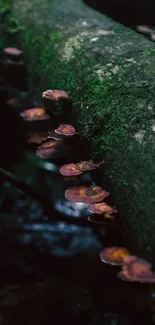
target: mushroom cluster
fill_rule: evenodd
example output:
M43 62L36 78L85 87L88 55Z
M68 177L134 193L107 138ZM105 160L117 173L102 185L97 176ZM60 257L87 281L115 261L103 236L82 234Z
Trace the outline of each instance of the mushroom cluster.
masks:
M39 121L42 123L45 122L45 128L37 130L32 129L32 131L28 133L28 144L35 144L36 155L42 159L46 160L66 156L70 154L71 148L67 139L79 134L74 126L70 124L60 124L55 130L52 126L52 120L51 116L56 112L58 106L69 101L69 96L65 90L55 89L50 89L43 92L42 96L43 102L45 107L39 106L32 106L28 103L22 111L22 102L18 97L14 96L7 99L7 104L13 108L15 107L21 110L20 115L25 122L34 124ZM155 274L152 270L151 264L140 258L134 255L125 247L112 246L103 249L100 253L100 258L102 262L110 265L122 267L118 274L118 278L124 281L146 283L155 283ZM75 186L67 189L64 194L66 199L72 202L79 202L87 204L88 209L91 213L88 217L88 221L100 225L110 222L113 223L117 210L104 201L110 194L110 193L98 185L86 186ZM14 48L4 48L1 55L5 68L4 70L7 80L11 80L15 68L19 68L20 73L24 66L23 52L21 50ZM104 161L98 162L94 162L93 160L73 162L61 166L59 171L62 176L67 177L79 176L86 172L90 172L98 168L105 163ZM145 28L139 26L139 31L148 33L149 31ZM51 124L46 125L47 120Z
M49 131L49 129L39 131L33 130L28 134L28 144L37 146L36 151L36 155L41 159L46 160L53 159L61 157L66 156L70 153L71 149L70 144L64 139L71 137L73 137L78 134L74 126L70 124L61 124L54 130L52 130L52 124ZM88 205L89 211L94 213L94 215L90 215L87 219L91 222L102 224L103 220L107 222L111 221L115 219L112 214L117 212L115 208L113 208L103 201L103 200L111 194L97 185L94 185L89 187L84 186L74 187L70 188L65 191L65 198L70 201L75 202L83 202ZM54 89L56 90L47 90L43 92L42 97L46 108L36 107L28 108L20 113L21 117L26 121L31 122L44 121L48 120L51 121L51 113L53 114L56 110L55 103L60 103L69 99L67 92L63 90ZM105 163L103 162L105 161L95 162L92 160L84 161L83 160L75 163L74 162L66 164L60 167L59 171L62 176L67 177L79 176L86 172L90 172L98 168ZM100 217L96 215L102 215L102 221ZM14 99L11 101L14 102Z
M82 174L87 171L91 171L97 168L104 163L103 161L99 163L95 163L91 160L89 161L83 161L76 163L72 163L63 165L59 170L61 175L66 176L76 176Z
M89 204L102 201L105 197L109 196L110 193L105 191L100 187L95 185L89 187L83 186L73 187L65 191L65 198L70 201L75 202L81 202Z
M101 261L107 264L113 265L116 266L121 266L121 271L119 271L118 276L121 280L126 281L132 282L149 283L155 283L155 274L153 271L152 273L152 268L151 264L144 260L136 256L132 255L128 249L124 247L120 247L112 246L114 247L110 247L103 249L100 253L100 257Z

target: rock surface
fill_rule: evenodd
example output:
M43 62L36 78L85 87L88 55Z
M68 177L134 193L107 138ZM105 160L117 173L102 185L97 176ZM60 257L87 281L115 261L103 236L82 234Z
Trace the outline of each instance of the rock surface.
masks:
M21 25L23 27L19 37L14 37L11 45L21 45L29 61L32 90L35 95L42 92L46 89L65 89L73 99L73 113L78 129L84 138L90 141L93 158L98 156L105 160L104 171L107 181L107 190L111 190L112 198L119 211L126 237L130 242L134 252L153 261L155 242L155 138L155 45L136 33L122 26L88 7L80 0L40 0L28 1L19 0L13 0L13 16L18 18Z

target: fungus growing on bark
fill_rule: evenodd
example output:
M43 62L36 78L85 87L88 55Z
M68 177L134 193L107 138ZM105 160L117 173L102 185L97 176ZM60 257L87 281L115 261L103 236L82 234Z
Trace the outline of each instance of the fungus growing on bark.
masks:
M39 144L47 140L48 134L49 133L44 132L42 133L29 133L28 136L28 143L34 143Z
M57 142L56 140L52 140L47 142L46 142L42 144L38 147L36 151L36 155L40 157L42 159L47 159L51 158L53 152L55 152L55 146Z
M58 140L52 139L42 144L38 147L36 151L36 155L37 155L42 159L60 158L61 157L66 156L70 153L71 147L65 144L64 143L62 140L56 139Z
M76 129L75 130L74 126L67 124L61 124L55 131L56 133L61 135L68 136L72 136L76 134L77 134Z
M89 204L93 202L99 202L109 195L110 194L101 188L102 187L96 186L87 187L85 186L76 186L78 187L73 187L65 191L65 198L70 201L75 202L81 202Z
M90 212L92 212L98 214L109 213L107 214L115 213L118 211L114 208L113 208L104 202L99 202L101 203L96 203L90 204L88 208Z
M66 164L62 166L59 170L60 174L64 176L76 176L82 174L83 172L79 170L79 169L76 164L72 163L68 164Z
M47 90L43 92L42 96L46 109L49 114L52 113L52 114L56 111L57 107L56 103L63 103L63 102L68 100L69 98L67 92L63 90L59 90L55 89L56 90Z
M24 61L23 52L20 50L16 48L8 47L9 48L4 48L1 53L0 64L0 71L1 77L5 85L6 84L7 84L23 91L27 91L28 89L28 71Z
M17 60L21 60L22 57L23 59L23 51L19 50L21 49L10 47L6 47L8 48L4 48L3 51L4 55L8 57L10 59Z
M32 121L45 120L50 119L50 116L45 112L44 108L31 108L26 110L21 113L20 112L21 118L22 116L24 120L28 121Z
M123 265L124 261L124 257L128 256L130 255L130 251L126 248L122 247L118 247L114 246L115 247L110 247L103 249L100 253L100 258L102 262L113 265Z
M63 90L59 90L55 89L56 90L47 90L43 92L42 96L43 98L52 100L57 101L64 99L68 99L69 98L67 92Z
M101 165L104 164L104 161L103 161L99 163L95 163L91 160L89 161L82 161L76 164L80 170L84 172L85 171L89 171L93 170L97 168Z
M123 264L122 269L118 274L118 276L121 280L126 281L136 282L145 283L155 283L155 273L152 272L151 268L152 268L151 264L144 260L135 256L127 256L123 258Z
M64 165L59 169L60 173L64 176L76 176L81 174L85 172L86 171L90 171L94 169L95 169L100 166L103 162L99 163L96 164L90 161L81 161L81 162L74 164L76 163L72 163Z

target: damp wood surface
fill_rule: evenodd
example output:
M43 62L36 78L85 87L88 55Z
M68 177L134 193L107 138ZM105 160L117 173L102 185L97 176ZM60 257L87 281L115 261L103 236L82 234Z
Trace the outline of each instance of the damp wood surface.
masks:
M120 25L109 18L88 7L80 0L51 0L37 0L31 1L13 0L11 15L17 20L21 31L10 36L6 31L6 44L9 39L9 46L19 46L24 52L29 65L31 90L33 95L37 96L47 89L64 89L72 98L73 103L72 118L83 139L90 142L92 158L104 159L103 176L106 183L106 188L111 194L113 201L119 212L126 239L131 243L134 252L153 262L153 258L155 246L155 197L154 193L155 185L155 52L155 45L144 37ZM69 120L71 118L68 111Z

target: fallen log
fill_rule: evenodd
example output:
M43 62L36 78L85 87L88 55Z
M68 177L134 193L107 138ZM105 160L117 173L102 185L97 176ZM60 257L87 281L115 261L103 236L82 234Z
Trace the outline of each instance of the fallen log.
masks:
M91 143L91 156L105 159L105 164L103 170L107 180L107 190L111 191L113 200L119 211L125 235L132 246L134 253L153 261L155 246L155 127L155 45L140 35L122 26L105 16L88 7L80 0L51 0L36 0L32 1L14 0L12 17L18 17L22 30L19 37L15 35L12 42L13 47L18 45L24 50L29 62L32 90L35 96L47 89L65 89L73 98L73 113L78 129L84 138Z

